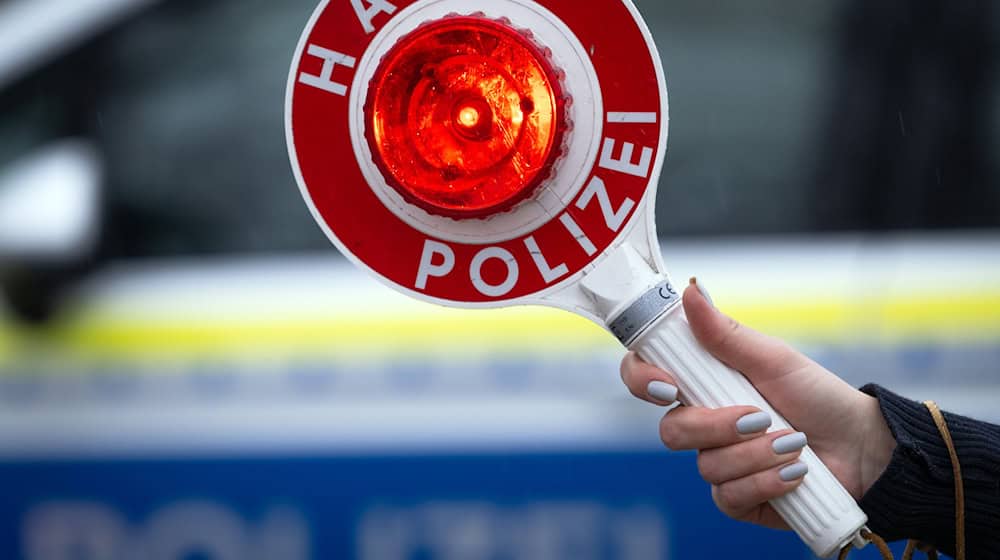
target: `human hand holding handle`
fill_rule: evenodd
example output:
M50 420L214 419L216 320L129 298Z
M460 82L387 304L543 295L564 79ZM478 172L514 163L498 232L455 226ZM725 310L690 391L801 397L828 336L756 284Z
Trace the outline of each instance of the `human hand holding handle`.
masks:
M713 498L720 509L732 517L772 527L789 527L789 520L807 543L822 555L834 552L829 535L814 531L817 526L837 525L840 508L857 508L849 498L858 499L885 469L895 444L875 401L781 341L753 331L719 312L693 284L684 294L684 315L676 311L655 328L648 341L640 338L622 364L622 377L631 392L639 398L664 406L675 396L690 406L677 408L666 414L660 425L661 438L670 449L699 449L698 470L712 486ZM723 379L718 387L705 387L704 377ZM640 357L676 371L675 375L642 361ZM837 497L830 489L840 486L850 495ZM746 403L750 406L719 407L726 401ZM699 367L714 371L697 380ZM802 433L807 435L809 446L805 449ZM743 372L743 378L728 368ZM827 502L850 501L840 505Z

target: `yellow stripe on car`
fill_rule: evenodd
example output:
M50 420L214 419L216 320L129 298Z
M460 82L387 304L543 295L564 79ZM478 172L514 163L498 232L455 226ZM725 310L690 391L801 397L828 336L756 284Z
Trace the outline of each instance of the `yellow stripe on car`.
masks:
M524 307L485 311L468 311L416 305L395 316L384 309L373 314L352 312L324 318L306 317L199 318L190 320L147 318L137 315L82 314L41 329L0 325L0 367L31 355L32 360L57 357L89 360L204 359L238 359L297 356L382 357L417 354L451 356L489 352L551 353L616 346L613 338L594 324L566 312L538 307ZM799 342L894 345L912 343L966 344L1000 340L1000 290L946 296L940 293L901 297L754 302L719 302L735 317L759 330Z

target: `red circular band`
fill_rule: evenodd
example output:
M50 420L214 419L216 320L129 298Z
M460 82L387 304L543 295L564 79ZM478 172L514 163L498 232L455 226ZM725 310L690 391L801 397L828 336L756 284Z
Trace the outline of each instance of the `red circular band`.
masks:
M538 294L578 274L612 244L641 202L650 184L662 145L661 87L650 44L628 6L620 0L597 0L582 8L579 0L544 0L537 2L561 18L588 51L601 86L606 121L598 155L585 186L565 211L533 231L506 242L490 244L463 244L430 237L395 215L379 199L365 180L352 147L349 119L350 88L354 77L353 65L362 58L380 27L415 2L408 0L392 0L393 13L380 12L371 20L376 32L368 33L351 2L328 2L306 37L293 72L289 114L293 164L317 214L340 247L375 273L404 290L436 300L461 304L499 303ZM624 113L643 117L610 118L609 113ZM323 55L336 53L335 64ZM323 78L328 87L316 87ZM509 253L516 263L504 260ZM516 282L507 282L516 271Z

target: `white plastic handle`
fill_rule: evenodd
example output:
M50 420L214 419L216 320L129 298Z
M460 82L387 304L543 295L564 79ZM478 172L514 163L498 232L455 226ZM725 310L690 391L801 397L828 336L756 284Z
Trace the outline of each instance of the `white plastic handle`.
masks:
M686 405L715 408L737 405L753 405L770 414L773 420L770 431L791 428L790 424L764 399L743 375L720 362L705 350L695 339L680 305L676 305L629 346L644 360L671 373L678 384L681 401ZM868 519L851 496L810 448L803 449L800 460L808 465L809 470L802 484L792 492L769 502L818 557L830 557L848 544L862 545L859 534Z

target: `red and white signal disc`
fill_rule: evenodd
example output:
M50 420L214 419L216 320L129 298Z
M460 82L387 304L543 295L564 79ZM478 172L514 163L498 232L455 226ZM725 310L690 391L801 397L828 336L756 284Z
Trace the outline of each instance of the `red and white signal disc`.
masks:
M396 288L422 299L460 306L493 306L533 301L576 280L621 239L654 190L666 144L667 128L666 90L659 59L647 28L629 0L598 0L584 4L574 0L355 0L320 4L303 35L289 77L286 116L290 158L304 197L327 236L350 258ZM421 33L428 23L455 16L489 18L526 34L550 60L568 97L566 141L547 179L526 199L491 216L462 217L461 212L438 213L400 193L384 165L375 165L379 150L372 150L371 138L370 84L377 81L383 59L394 46ZM478 118L478 112L462 112L462 118ZM516 68L510 81L517 84Z

